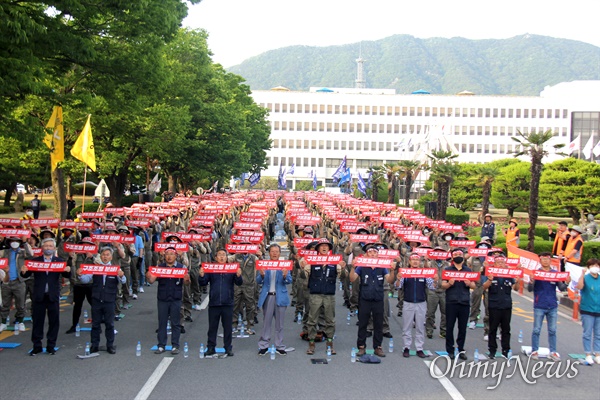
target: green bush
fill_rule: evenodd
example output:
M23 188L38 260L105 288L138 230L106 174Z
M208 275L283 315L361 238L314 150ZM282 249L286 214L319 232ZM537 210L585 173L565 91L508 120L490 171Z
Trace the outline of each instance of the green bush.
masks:
M0 214L5 214L14 212L14 207L10 206L8 206L0 205Z
M581 265L585 265L588 259L593 258L595 258L600 259L600 242L584 242L584 250L582 256L582 261Z
M457 225L461 225L464 223L469 221L469 214L468 214L453 207L448 207L446 213L446 221L453 224Z
M162 196L155 196L153 202L158 202L159 204L162 200Z
M535 236L538 237L542 238L546 241L549 240L549 235L547 226L536 225L535 232ZM519 227L520 234L521 238L527 238L528 225L524 225Z

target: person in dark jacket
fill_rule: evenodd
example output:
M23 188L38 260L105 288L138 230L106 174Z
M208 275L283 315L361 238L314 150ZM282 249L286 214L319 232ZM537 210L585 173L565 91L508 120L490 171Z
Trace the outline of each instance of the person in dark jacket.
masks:
M216 340L219 322L221 322L224 333L224 346L227 356L233 356L232 345L232 324L234 300L234 285L241 286L243 282L242 271L239 266L235 274L229 273L205 273L202 267L199 271L199 284L204 287L210 283L209 304L209 324L206 357L213 357L216 353ZM216 252L215 261L220 264L225 264L227 261L227 251L223 248L219 248Z
M33 274L34 280L32 318L33 325L32 330L32 336L33 348L30 355L34 356L43 352L42 341L43 337L46 314L48 315L47 345L46 350L48 354L54 355L60 322L60 297L61 285L60 280L61 276L68 279L70 276L70 267L66 266L64 272L33 272L28 270L27 265L23 265L21 269L21 276L26 279ZM64 260L55 256L56 250L56 243L54 239L50 238L45 238L42 242L43 255L32 260L33 261L50 263L51 262L64 262Z
M91 345L89 353L98 353L99 347L102 321L105 325L105 334L107 342L107 352L110 354L115 354L114 339L115 339L114 328L115 305L118 289L118 281L125 285L126 281L123 270L119 268L117 276L102 275L82 274L80 268L77 271L81 285L87 285L91 282L92 314ZM100 264L105 266L112 265L112 260L114 251L112 247L103 247L100 252ZM94 261L90 257L88 261Z
M458 320L458 333L456 343L459 353L459 357L462 361L467 359L464 349L465 340L470 308L470 289L476 289L476 282L467 280L461 281L451 280L443 280L442 287L446 292L446 350L450 358L454 360L454 327ZM450 271L458 271L471 272L470 268L464 266L465 259L463 250L454 250L452 253L452 265L445 270Z
M170 319L172 333L171 338L172 349L171 354L175 355L179 353L179 341L181 332L180 317L180 312L183 295L183 286L190 284L189 273L186 273L183 278L174 278L158 277L154 275L149 271L146 275L147 282L151 284L158 280L157 300L158 312L158 330L157 335L158 345L155 354L162 354L165 350L167 339L167 323ZM185 268L187 267L177 261L177 252L175 247L169 247L164 251L165 262L157 266L164 268Z

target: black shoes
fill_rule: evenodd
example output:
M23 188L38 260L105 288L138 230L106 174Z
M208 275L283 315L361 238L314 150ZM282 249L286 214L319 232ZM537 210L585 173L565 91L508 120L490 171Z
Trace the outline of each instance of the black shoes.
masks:
M276 352L278 355L283 356L287 355L287 352L283 349L277 349Z
M208 348L205 354L205 357L210 358L212 358L216 353L215 348Z
M459 359L464 360L466 361L467 359L467 357L465 353L463 352L462 351L459 355Z
M422 350L418 350L416 353L419 358L427 358L427 356Z
M226 353L227 357L233 357L234 355L233 351L231 350L233 349L228 349Z
M410 352L408 348L404 348L403 353L403 357L408 358L410 356Z
M107 346L107 352L110 354L116 354L116 350L114 346Z
M43 352L43 349L41 348L35 348L30 352L30 356L34 356L38 354Z
M98 346L92 346L90 349L90 354L94 353L98 353L99 351L99 350Z
M372 331L367 331L366 337L372 337L373 333Z
M72 326L64 333L67 334L71 334L76 332L76 328L73 326Z
M190 316L186 316L184 319L184 321L189 322L193 322L193 320Z
M393 338L392 334L389 332L385 332L387 333L383 333L383 337L388 338Z
M54 347L47 347L46 350L47 354L50 355L55 355L56 353L56 349L55 351Z
M263 348L265 349L261 349L258 351L258 355L260 356L262 356L266 355L269 350L268 348Z

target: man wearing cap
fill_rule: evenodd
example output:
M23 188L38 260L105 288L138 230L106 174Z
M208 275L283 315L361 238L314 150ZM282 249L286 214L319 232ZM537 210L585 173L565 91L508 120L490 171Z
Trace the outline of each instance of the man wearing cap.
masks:
M373 346L375 355L381 357L386 357L381 347L383 339L384 290L384 282L393 283L395 279L395 273L386 268L382 268L356 267L356 259L354 259L350 270L351 280L354 281L360 277L360 287L359 312L359 323L357 343L359 351L356 355L360 357L366 353L367 326L370 318L373 317ZM364 249L368 258L378 258L378 247L374 244L367 244Z
M337 265L330 264L310 265L303 258L300 263L308 277L309 301L309 311L307 325L308 330L309 346L306 352L309 356L315 353L315 339L317 332L316 326L322 311L324 318L324 331L327 338L327 346L331 348L332 354L336 354L333 344L333 338L335 334L335 299L336 283L338 276L342 277L345 265L344 261L340 261ZM317 241L316 249L318 256L327 256L334 246L325 238L322 238Z
M496 336L498 327L501 327L501 341L502 355L507 358L510 350L511 325L510 327L512 312L512 290L516 290L520 279L495 277L490 273L482 275L483 288L487 291L489 307L486 306L486 311L489 315L489 323L488 358L494 359L496 354L497 346ZM506 268L506 256L502 253L494 256L494 267L499 268Z
M255 295L257 282L256 281L256 267L257 255L247 253L237 253L230 257L229 262L235 263L239 263L242 271L243 285L234 287L234 305L232 325L234 330L238 330L238 318L241 314L242 319L244 319L244 308L245 310L245 318L247 322L247 335L255 335L253 327L256 314L256 306Z
M495 243L496 237L496 233L495 224L492 220L492 216L490 213L486 213L484 218L484 222L482 225L481 232L481 236L482 238L487 236L490 240L491 244Z
M456 341L460 359L467 360L464 347L466 336L466 330L469 316L470 304L470 289L475 289L476 285L474 281L458 281L454 279L442 280L442 287L446 292L446 350L450 358L454 360L454 328L458 320L458 333ZM470 268L464 265L465 259L463 250L455 250L451 253L452 257L452 265L445 270L449 271L458 271L471 272Z
M155 353L160 354L165 351L167 340L167 323L170 319L172 332L171 339L172 348L171 352L174 356L179 353L179 342L181 331L180 321L181 313L181 306L183 295L183 286L190 284L190 278L188 273L186 272L183 278L176 278L158 277L148 271L146 275L147 281L151 284L158 280L157 298L158 316L158 331L157 333L158 347ZM177 252L175 247L169 247L164 251L165 262L158 265L161 268L185 268L187 267L177 261Z
M34 219L38 219L41 208L41 202L39 199L37 194L35 194L34 197L35 198L31 200L30 205L30 206L33 211L33 217Z
M8 259L8 266L5 271L7 281L2 283L2 306L0 310L0 332L7 330L7 321L14 299L15 314L14 319L19 331L25 331L25 326L23 322L25 314L26 282L20 273L26 258L32 258L32 253L31 248L28 243L24 243L22 239L18 237L7 237L6 242L10 245L8 249L3 250L2 258Z
M79 271L81 264L94 264L94 258L97 253L90 252L84 253L73 253L69 256L73 259L73 267L71 275L71 279L73 291L73 297L72 326L64 333L69 334L76 332L76 326L79 322L80 317L83 304L86 299L91 307L93 307L93 300L92 302L93 292L91 278L82 280ZM80 244L93 244L91 237L85 237L80 242ZM114 321L114 305L113 303L112 318ZM109 255L112 259L112 250ZM86 283L83 281L89 281Z
M583 229L579 225L574 225L570 230L569 237L566 244L563 257L566 263L573 264L577 266L580 266L584 247L584 243L581 234L583 233Z
M548 228L549 236L550 240L553 240L553 246L551 254L556 257L560 258L560 263L561 271L564 271L564 258L562 258L568 240L570 236L568 229L568 223L565 221L560 221L556 232L553 233L552 224L548 223Z
M434 289L428 289L427 296L426 334L429 339L433 338L433 332L435 328L436 314L438 307L441 315L439 327L439 338L446 338L446 310L445 291L442 287L442 271L449 266L448 262L440 259L435 260L429 260L429 268L436 268L436 276L434 281L435 287ZM434 251L446 251L443 247L436 247Z
M271 339L271 328L273 319L275 319L275 336L274 340L277 353L280 355L286 355L285 346L283 343L283 327L285 312L290 302L286 285L292 284L292 277L288 270L260 270L256 278L257 283L262 286L261 292L259 296L258 305L263 311L263 328L259 342L259 355L263 356L267 353ZM272 244L268 250L270 260L279 260L281 250L279 244Z
M426 358L423 348L425 329L425 319L427 307L426 302L427 295L426 290L435 291L435 284L433 278L403 278L402 274L398 273L395 286L399 288L404 288L403 317L402 316L403 330L403 340L404 344L403 357L408 358L410 354L409 352L412 344L412 330L413 322L415 325L415 347L417 351L417 356L421 358ZM419 268L421 265L421 258L418 254L414 253L409 256L409 268Z
M234 285L240 286L243 284L242 271L239 266L235 273L213 273L205 274L204 269L201 267L199 271L199 282L202 287L210 284L208 315L209 322L206 357L212 357L216 354L217 334L219 322L222 324L224 337L224 346L227 356L233 356L232 345L232 324L234 300ZM223 248L217 248L215 261L220 264L225 264L227 261L227 251Z
M532 351L531 356L534 360L538 359L539 340L544 318L547 320L549 348L550 352L549 356L552 361L560 361L561 357L557 351L557 341L556 337L557 327L557 317L558 305L556 297L556 288L560 291L564 291L571 280L570 276L563 282L536 280L532 275L527 287L528 291L534 293L534 322L532 334ZM541 266L540 271L549 272L556 272L551 265L551 252L543 252L538 255Z
M70 278L70 267L66 266L64 272L30 272L25 264L21 269L21 276L25 278L34 275L33 310L32 323L33 321L32 334L33 349L30 354L34 356L39 353L43 352L42 343L46 313L48 314L48 320L47 343L46 350L48 354L54 355L60 322L59 311L60 292L61 288L60 277ZM56 244L53 238L45 238L42 242L43 255L32 260L35 261L48 263L53 262L64 262L64 260L55 256L56 250Z
M474 330L481 313L481 308L482 298L485 297L484 301L485 309L485 315L483 319L484 323L484 335L487 336L489 332L489 323L487 311L487 296L485 291L482 286L483 280L479 280L475 282L476 286L471 295L471 302L469 320L469 329ZM486 258L485 256L472 256L467 259L467 266L474 272L482 272ZM481 242L476 245L476 248L481 249L491 249L492 247L489 236L483 236Z
M114 344L115 335L114 328L115 306L118 290L118 281L125 285L126 280L123 270L119 269L117 276L89 274L82 274L79 263L77 271L78 278L82 285L91 285L92 296L92 318L91 341L90 353L97 353L99 350L99 346L101 331L101 324L104 323L105 327L105 335L107 343L107 352L114 355L116 351ZM104 247L100 251L98 264L106 266L113 265L112 262L114 249L111 247ZM88 253L84 262L94 264L92 255ZM79 307L79 314L82 308Z

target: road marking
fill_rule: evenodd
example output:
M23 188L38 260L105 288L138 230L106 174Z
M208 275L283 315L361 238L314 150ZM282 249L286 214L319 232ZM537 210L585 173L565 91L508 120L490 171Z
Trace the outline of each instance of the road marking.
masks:
M164 357L153 373L139 392L135 398L135 400L146 400L150 395L155 387L156 386L174 358L172 357Z
M441 378L436 378L440 383L446 390L453 400L466 400L458 390L447 377L443 375L442 371L435 365L434 366L435 376L441 376ZM424 362L427 366L429 370L431 361L424 360Z
M200 310L203 310L207 308L209 301L209 296L207 295L200 305Z

